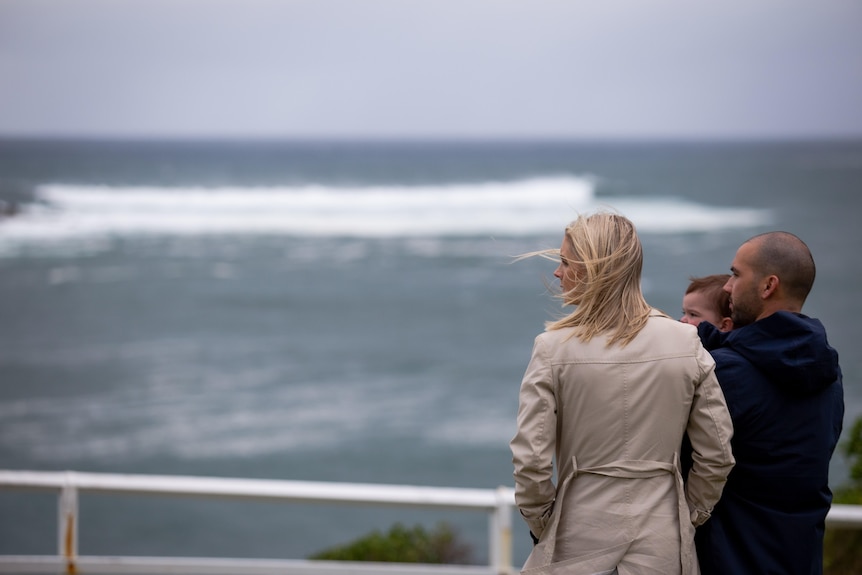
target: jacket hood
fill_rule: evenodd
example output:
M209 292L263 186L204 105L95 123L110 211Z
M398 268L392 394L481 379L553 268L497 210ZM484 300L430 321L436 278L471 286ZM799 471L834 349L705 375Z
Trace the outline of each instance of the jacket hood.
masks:
M727 332L720 332L712 325L706 322L699 324L698 331L705 348L710 352L722 348L728 348L745 358L776 385L795 395L807 395L815 393L836 382L840 376L837 351L828 344L825 329L820 321L801 314L781 311L743 327Z

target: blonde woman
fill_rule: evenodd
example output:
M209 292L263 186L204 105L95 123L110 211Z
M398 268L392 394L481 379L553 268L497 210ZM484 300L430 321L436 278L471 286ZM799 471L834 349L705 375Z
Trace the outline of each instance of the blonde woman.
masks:
M619 214L601 213L579 217L565 229L555 276L560 280L562 304L577 307L572 313L550 324L537 338L520 390L517 432L510 444L513 455L516 503L536 543L522 573L653 575L691 574L699 572L693 541L695 527L708 519L734 463L730 447L732 424L722 392L714 375L714 361L701 345L695 327L679 322L648 306L641 292L642 248L633 223ZM679 464L679 450L685 432L693 445L693 465L684 487Z

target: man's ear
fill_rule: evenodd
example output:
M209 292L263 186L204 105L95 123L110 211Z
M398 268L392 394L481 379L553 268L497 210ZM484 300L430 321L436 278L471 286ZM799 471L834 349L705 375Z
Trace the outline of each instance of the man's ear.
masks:
M761 294L761 299L766 299L773 295L779 287L780 281L777 275L770 275L763 279Z
M727 332L732 330L734 326L733 325L733 320L729 317L723 317L717 327L719 331L723 332Z

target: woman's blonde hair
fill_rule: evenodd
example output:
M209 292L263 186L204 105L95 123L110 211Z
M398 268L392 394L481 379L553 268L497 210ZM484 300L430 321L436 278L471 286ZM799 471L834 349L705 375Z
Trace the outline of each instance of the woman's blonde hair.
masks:
M562 318L545 324L548 331L572 327L576 328L574 334L585 343L600 334L607 334L607 346L617 344L624 346L633 340L646 324L651 311L641 292L641 278L643 259L642 247L633 223L624 216L612 213L601 212L586 216L581 215L565 229L565 239L573 250L575 261L569 264L579 267L578 281L573 289L560 295L565 305L577 304L577 310Z

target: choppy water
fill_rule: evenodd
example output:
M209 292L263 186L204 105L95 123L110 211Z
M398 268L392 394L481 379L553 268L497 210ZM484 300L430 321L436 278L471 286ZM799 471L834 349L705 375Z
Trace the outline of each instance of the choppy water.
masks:
M814 252L819 276L804 311L824 321L845 373L848 423L861 413L860 362L853 345L860 339L859 248L862 244L862 143L752 144L240 144L131 144L0 142L0 198L13 215L0 223L0 468L183 474L476 487L512 484L508 441L513 432L518 388L534 336L559 309L543 285L554 266L541 260L512 263L512 255L558 245L562 228L578 212L610 207L634 219L645 245L644 289L650 303L676 315L689 276L724 272L740 242L761 231L782 228L800 235ZM325 506L185 502L86 495L82 501L81 553L299 557L398 522L450 520L475 547L477 561L486 557L484 516ZM0 492L0 553L52 553L56 544L54 498ZM516 562L527 554L528 536L515 517ZM833 484L846 480L846 468L838 455L833 466Z

